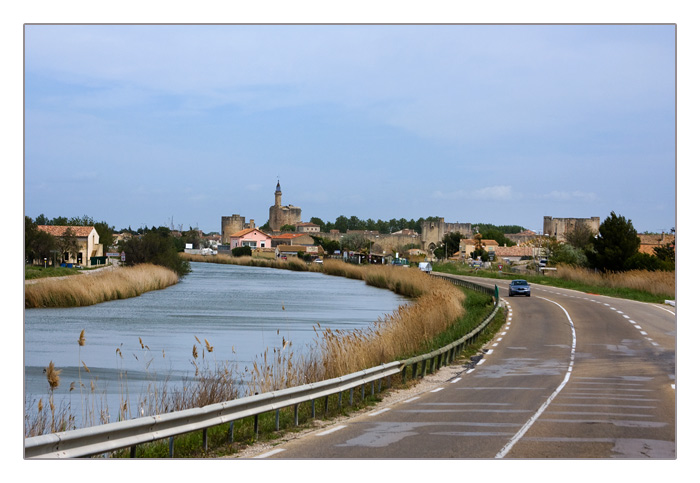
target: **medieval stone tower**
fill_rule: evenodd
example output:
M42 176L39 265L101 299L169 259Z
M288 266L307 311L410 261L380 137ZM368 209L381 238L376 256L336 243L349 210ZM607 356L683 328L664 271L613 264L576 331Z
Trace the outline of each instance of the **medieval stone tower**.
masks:
M278 181L275 192L275 204L269 208L269 226L272 231L279 231L283 225L295 225L301 222L301 208L290 205L286 206L282 206L282 190Z

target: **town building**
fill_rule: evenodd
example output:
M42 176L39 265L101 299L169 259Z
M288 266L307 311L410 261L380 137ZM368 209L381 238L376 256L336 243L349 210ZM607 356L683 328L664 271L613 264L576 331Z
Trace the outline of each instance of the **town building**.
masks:
M68 248L60 254L60 263L70 264L74 264L82 266L92 266L104 264L106 262L103 251L103 245L99 243L99 235L93 226L68 226L46 225L38 225L37 229L53 236L59 240L59 246L69 238L72 237L76 242L73 248Z
M230 248L233 249L239 247L250 247L251 249L260 248L266 248L271 247L272 237L255 228L248 228L230 235Z

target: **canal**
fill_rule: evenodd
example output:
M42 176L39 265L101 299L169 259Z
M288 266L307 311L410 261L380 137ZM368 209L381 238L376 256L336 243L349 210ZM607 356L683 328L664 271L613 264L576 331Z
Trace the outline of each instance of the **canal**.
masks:
M301 354L315 341L316 329L354 329L366 327L405 303L406 299L389 291L368 286L364 282L315 273L208 263L192 263L192 271L177 284L164 290L149 292L135 298L113 301L87 307L52 309L27 309L24 313L25 410L35 411L40 398L47 406L49 387L44 370L51 361L61 370L59 387L53 392L56 406L69 405L79 419L82 405L93 404L92 412L109 412L113 421L121 401L128 399L130 405L136 404L154 382L181 385L184 379L193 377L193 347L197 349L199 363L205 360L212 364L229 364L242 373L267 350L281 349L284 341L293 343L287 349ZM78 340L83 329L85 342L81 347ZM206 344L214 348L210 353L206 349ZM93 394L87 403L85 394Z

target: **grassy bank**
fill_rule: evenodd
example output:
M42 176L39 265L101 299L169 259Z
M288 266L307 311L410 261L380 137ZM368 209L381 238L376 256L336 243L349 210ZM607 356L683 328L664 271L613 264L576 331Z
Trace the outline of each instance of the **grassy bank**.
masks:
M433 265L433 271L452 274L509 280L514 279L525 279L532 283L575 290L583 292L654 303L662 303L666 300L675 299L675 272L651 271L637 270L619 273L602 273L582 268L563 266L558 266L557 270L545 276L544 275L492 270L475 270L464 264L450 263L437 263Z
M163 267L150 264L143 264L132 267L108 269L93 273L88 273L61 279L49 278L38 279L35 283L25 285L25 308L68 307L87 306L111 300L128 298L137 296L145 292L162 289L178 282L178 276L173 271Z

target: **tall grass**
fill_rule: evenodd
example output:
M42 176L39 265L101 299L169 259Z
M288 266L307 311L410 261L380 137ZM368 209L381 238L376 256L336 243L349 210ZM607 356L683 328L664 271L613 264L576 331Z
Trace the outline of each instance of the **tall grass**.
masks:
M133 297L148 291L163 289L178 282L178 277L175 272L164 267L150 264L142 264L131 267L118 268L92 273L87 273L62 279L40 279L31 284L25 284L25 308L88 306L111 300Z
M615 273L605 273L579 267L559 265L555 274L557 278L593 286L599 286L614 289L629 289L649 292L654 295L675 298L676 285L675 280L675 272L637 270Z

